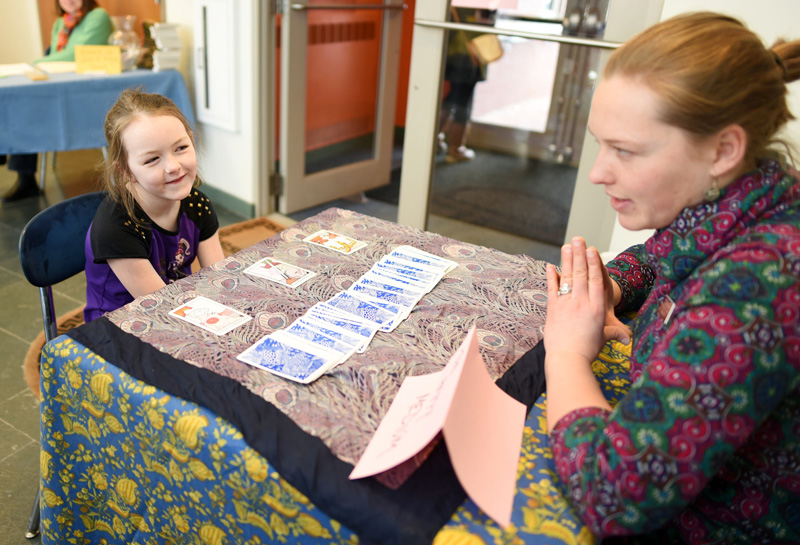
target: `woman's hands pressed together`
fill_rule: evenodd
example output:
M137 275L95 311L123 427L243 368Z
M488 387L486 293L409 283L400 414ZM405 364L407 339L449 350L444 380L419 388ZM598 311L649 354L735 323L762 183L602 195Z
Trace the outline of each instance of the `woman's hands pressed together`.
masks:
M547 265L548 295L548 309L544 332L544 339L546 355L545 364L548 400L547 420L550 431L560 418L572 410L582 407L592 406L610 409L594 377L591 365L606 340L606 333L616 338L629 338L629 330L613 316L614 298L612 281L608 276L597 251L594 247L587 248L584 239L575 236L569 244L563 246L561 251L562 267L560 275L553 264Z
M591 362L599 352L604 341L603 332L608 299L605 292L604 273L598 253L594 248L587 248L583 239L576 236L570 244L564 245L561 250L562 268L560 276L553 264L547 265L548 295L548 310L544 333L545 348L549 355L563 352L574 353Z

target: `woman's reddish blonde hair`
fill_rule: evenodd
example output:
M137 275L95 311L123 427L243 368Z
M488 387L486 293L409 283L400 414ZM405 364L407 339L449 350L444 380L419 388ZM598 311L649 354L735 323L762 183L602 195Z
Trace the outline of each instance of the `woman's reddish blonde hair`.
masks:
M735 18L711 12L697 12L677 16L650 27L627 42L612 54L603 71L604 78L620 75L641 80L662 98L661 120L686 131L699 139L715 134L725 127L734 124L740 125L747 134L747 159L751 160L763 155L769 145L777 141L776 134L785 123L794 117L788 109L786 83L800 78L800 41L780 42L767 49L760 39Z

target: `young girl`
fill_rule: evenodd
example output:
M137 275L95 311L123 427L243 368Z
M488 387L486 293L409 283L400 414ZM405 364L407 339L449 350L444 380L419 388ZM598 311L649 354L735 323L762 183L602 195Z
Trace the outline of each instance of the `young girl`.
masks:
M195 187L200 185L193 134L186 119L172 101L160 95L130 90L124 92L106 116L105 126L108 154L105 171L105 184L108 196L100 205L86 238L85 248L86 260L87 300L84 316L87 322L190 274L192 262L198 257L202 267L209 266L224 257L218 234L218 220L208 198Z

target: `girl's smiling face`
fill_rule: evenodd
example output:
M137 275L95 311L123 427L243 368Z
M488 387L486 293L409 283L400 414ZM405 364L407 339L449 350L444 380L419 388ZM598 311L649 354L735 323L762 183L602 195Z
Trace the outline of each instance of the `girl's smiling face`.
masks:
M141 115L129 124L121 133L121 140L127 155L127 164L134 179L129 186L136 198L145 209L150 205L160 206L169 201L179 201L190 195L197 173L197 163L195 150L192 141L183 124L178 118L168 115L149 116Z
M622 226L631 230L666 228L686 207L701 203L705 190L711 186L712 177L710 173L715 153L712 139L698 141L682 129L665 123L659 119L661 100L647 85L638 80L618 74L599 83L594 95L588 126L599 145L598 156L589 174L589 180L604 187Z

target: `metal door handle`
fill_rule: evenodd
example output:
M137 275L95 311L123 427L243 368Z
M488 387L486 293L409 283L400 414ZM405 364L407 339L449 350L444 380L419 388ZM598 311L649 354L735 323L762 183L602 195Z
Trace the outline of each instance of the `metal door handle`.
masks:
M407 4L368 5L362 4L314 4L310 5L298 3L292 3L289 7L293 10L301 11L312 10L364 10L368 9L381 10L403 10L407 9Z

